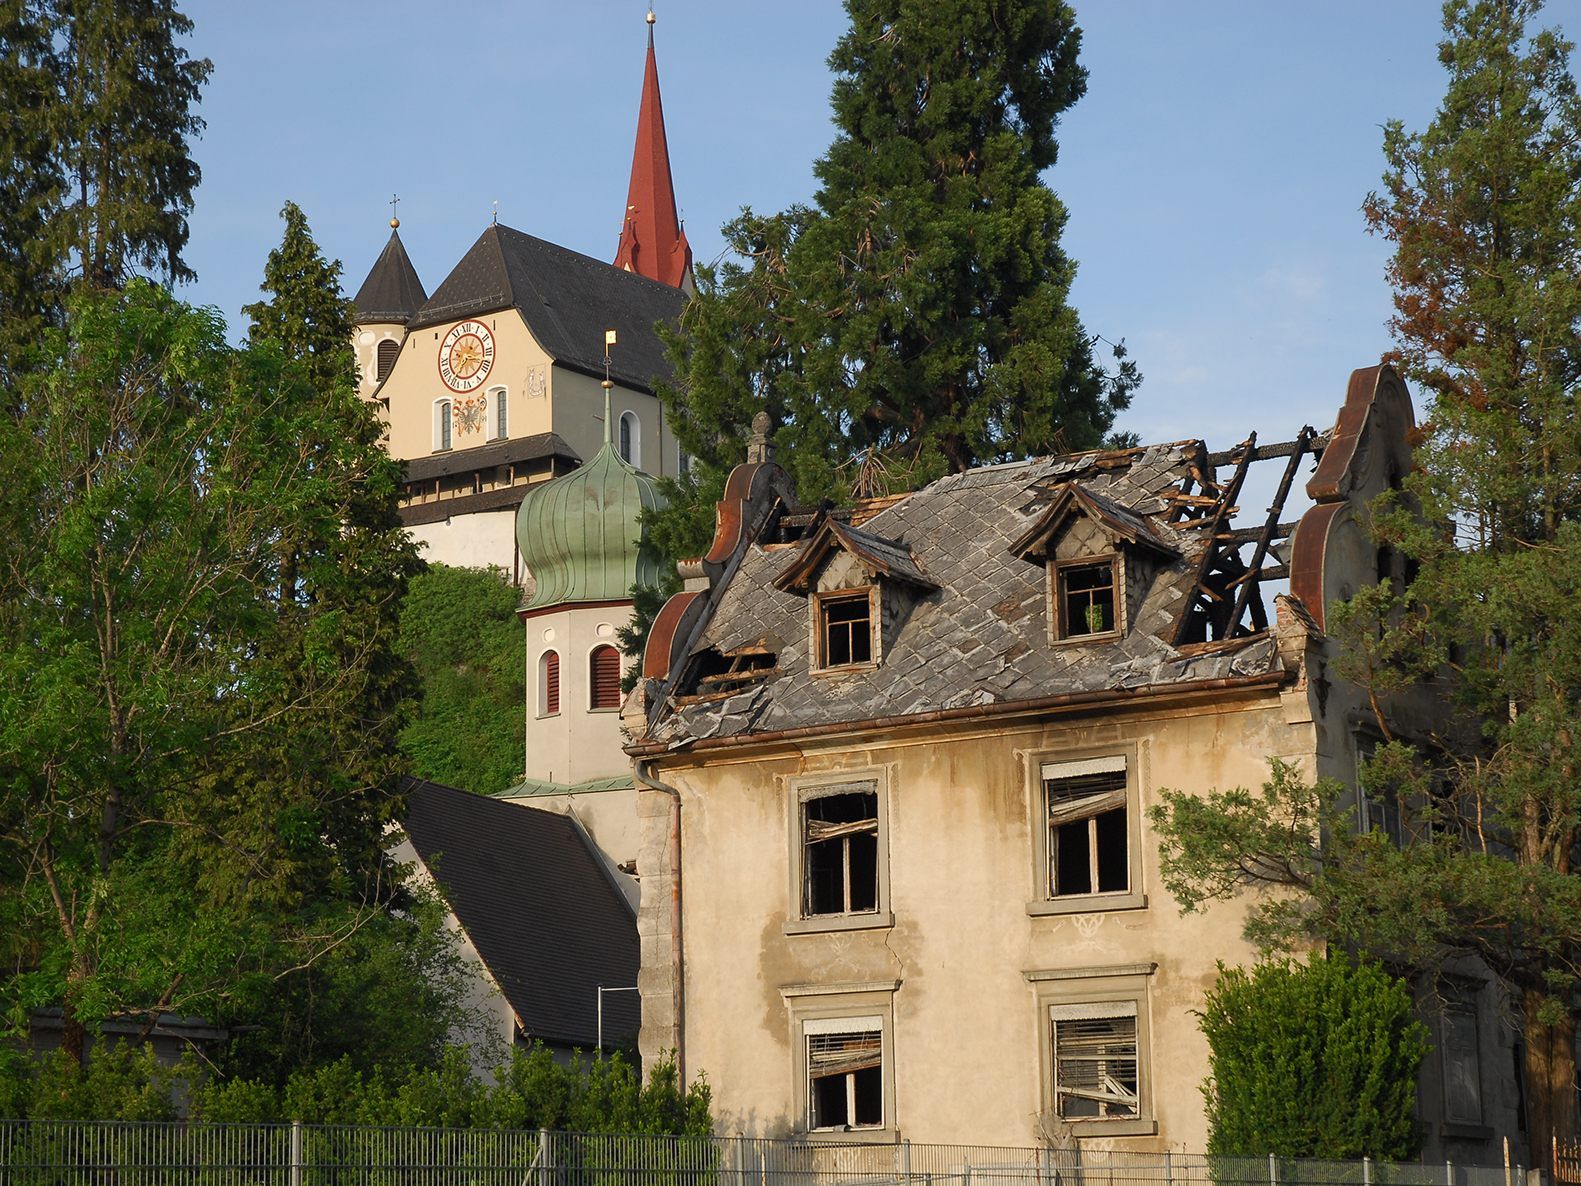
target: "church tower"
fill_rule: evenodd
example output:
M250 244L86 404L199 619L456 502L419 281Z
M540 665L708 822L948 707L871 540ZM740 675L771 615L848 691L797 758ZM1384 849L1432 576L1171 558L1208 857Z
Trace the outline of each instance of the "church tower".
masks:
M427 295L399 236L399 218L391 216L391 236L354 299L356 326L354 341L360 373L359 394L372 397L388 377L400 355L408 322L427 300Z
M615 265L688 292L694 291L691 250L678 214L670 166L653 39L654 12L648 10L648 44L640 110L628 194Z

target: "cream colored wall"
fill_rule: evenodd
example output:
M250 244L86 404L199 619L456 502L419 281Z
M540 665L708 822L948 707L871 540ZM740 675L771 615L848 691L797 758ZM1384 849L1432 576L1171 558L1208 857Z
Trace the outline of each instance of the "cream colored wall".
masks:
M594 647L601 644L618 645L614 632L630 620L631 603L586 608L573 606L526 618L526 777L567 784L631 774L630 762L623 751L619 709L590 710L589 658ZM541 656L550 649L560 652L560 712L552 716L541 716ZM632 661L622 656L623 669Z
M378 388L377 375L377 352L379 343L388 340L401 341L405 335L405 326L399 323L367 323L357 327L353 336L353 344L359 370L358 393L365 398L371 397Z
M407 460L431 455L434 451L433 415L435 401L444 398L455 400L484 395L501 386L508 392L508 437L513 439L550 431L550 361L516 310L510 309L475 318L489 326L495 343L495 363L486 381L475 391L463 394L450 391L441 380L438 368L439 351L447 331L460 320L413 331L379 395L388 402L389 446L392 455ZM452 438L455 451L488 443L492 438L492 406L481 430L463 435L458 426Z
M557 366L554 371L553 386L556 403L555 430L585 459L591 458L603 444L603 395L601 380ZM612 391L612 440L618 443L618 424L622 414L630 410L637 415L640 425L638 468L654 476L675 476L678 463L677 445L667 426L661 424L662 410L656 397L617 385Z
M414 525L407 530L419 545L423 558L429 562L464 567L500 567L518 579L520 566L516 561L515 508L459 515L438 522Z
M663 761L657 774L682 792L686 1071L708 1073L719 1129L778 1136L804 1127L804 1085L799 1081L793 1007L892 1001L893 1120L901 1136L920 1141L1028 1144L1038 1139L1037 1115L1048 1106L1044 1047L1049 997L1102 993L1110 986L1089 976L1030 983L1026 975L1158 964L1145 983L1146 1085L1156 1133L1112 1138L1116 1148L1203 1150L1207 1136L1198 1087L1207 1074L1207 1050L1192 1014L1215 977L1215 962L1248 963L1255 955L1240 937L1242 908L1228 905L1184 918L1159 882L1155 847L1144 817L1139 818L1141 909L1032 915L1028 903L1038 897L1035 836L1041 825L1037 780L1040 762L1072 754L1131 753L1142 813L1157 802L1161 786L1195 790L1262 783L1269 755L1311 766L1313 737L1298 696L1288 709L1276 692L1258 698L1122 717L893 733L858 747L848 738L743 760L715 750L704 769L685 756ZM887 846L893 926L797 934L792 862L798 840L795 787L801 780L875 770L887 799ZM649 927L660 921L656 898L669 898L661 860L668 818L661 794L644 791L643 884ZM862 995L786 998L784 986L870 986ZM644 1030L644 1054L662 1033ZM891 998L871 988L900 981ZM643 968L650 988L664 969Z
M517 797L505 796L511 801L527 806L575 816L613 866L630 865L636 860L640 841L640 830L636 812L637 793L634 787L620 789Z

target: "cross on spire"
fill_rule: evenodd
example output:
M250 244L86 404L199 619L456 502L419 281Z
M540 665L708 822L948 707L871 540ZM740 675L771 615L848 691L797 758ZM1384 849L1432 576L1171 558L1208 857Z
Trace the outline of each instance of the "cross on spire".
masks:
M392 216L390 220L390 225L392 229L397 229L400 224L397 209L400 200L398 195L392 193L390 204L392 208Z

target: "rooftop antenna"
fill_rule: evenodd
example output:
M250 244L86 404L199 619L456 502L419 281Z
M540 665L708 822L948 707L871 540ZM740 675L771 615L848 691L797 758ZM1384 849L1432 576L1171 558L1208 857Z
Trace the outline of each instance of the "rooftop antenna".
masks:
M400 200L398 195L392 194L390 201L392 209L392 215L389 224L392 229L398 229L400 222L397 213L397 207Z
M613 441L611 418L611 394L612 388L610 348L617 344L617 330L607 328L604 335L604 364L605 376L602 381L604 410L604 443L609 446Z

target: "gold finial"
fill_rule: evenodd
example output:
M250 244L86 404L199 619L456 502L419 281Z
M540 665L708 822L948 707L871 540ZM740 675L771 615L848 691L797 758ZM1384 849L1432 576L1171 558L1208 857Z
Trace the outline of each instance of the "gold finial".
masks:
M656 17L652 5L650 4L646 17L647 24L651 26L656 23Z
M604 441L607 446L613 443L613 437L611 399L612 388L610 348L617 343L617 332L613 329L606 329L604 337L604 362L605 376L602 382L604 410Z
M398 229L400 222L397 213L397 207L400 200L398 196L393 194L390 202L392 209L392 215L389 224L392 229Z

